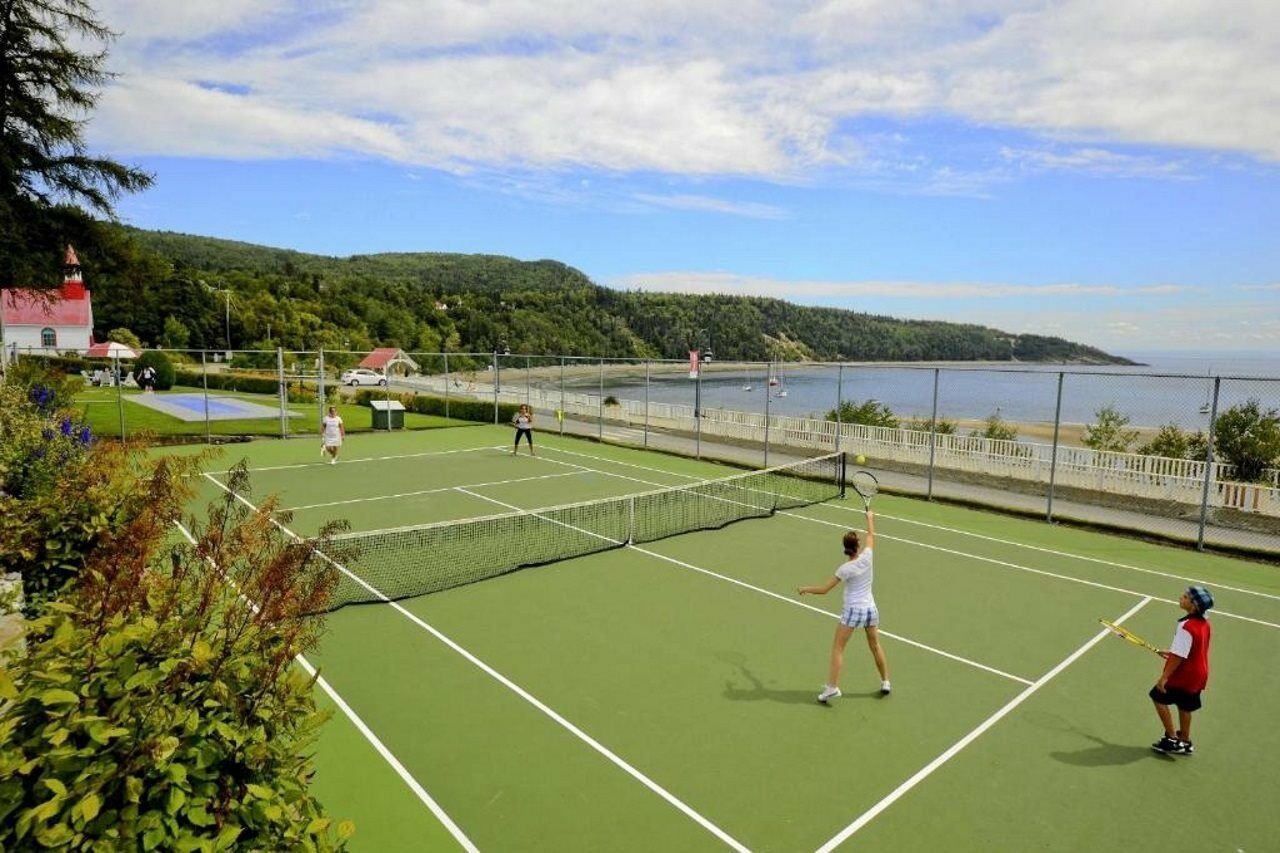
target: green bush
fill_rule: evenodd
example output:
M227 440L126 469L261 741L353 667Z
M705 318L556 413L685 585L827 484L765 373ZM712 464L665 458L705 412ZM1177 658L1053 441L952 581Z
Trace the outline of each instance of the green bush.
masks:
M839 421L843 424L854 424L866 426L874 426L895 429L899 428L900 422L889 407L872 398L860 403L846 400L841 403L839 410L833 409L828 411L825 417L829 421Z
M991 440L1016 441L1018 436L1016 428L1002 419L998 411L992 413L985 421L982 429L970 431L970 435L974 437L983 438Z
M211 390L223 390L245 393L277 395L279 391L279 380L275 377L218 372L209 372L206 377L202 372L178 369L176 373L176 384L186 387L200 388L207 387ZM316 389L289 385L287 389L287 402L296 404L313 403L317 401Z
M133 372L135 379L137 378L144 367L150 366L155 370L156 376L155 388L159 391L169 390L175 384L176 372L173 364L166 354L159 351L152 350L143 353L134 363Z
M469 399L449 398L447 416L455 419L483 423L494 423L494 408L492 402ZM446 399L441 397L408 393L398 394L392 393L390 399L398 399L408 410L416 413L441 416L446 416ZM353 399L357 405L368 406L371 400L381 400L389 398L386 391L365 389L357 392ZM518 410L518 404L500 403L498 415L500 424L510 422Z
M1263 410L1258 398L1254 398L1232 407L1217 417L1214 427L1215 451L1238 468L1237 478L1243 482L1258 482L1267 480L1265 470L1280 464L1280 412L1276 409Z
M28 626L27 651L0 675L0 850L52 847L91 850L325 850L341 848L352 831L348 823L335 828L306 789L314 772L308 755L323 717L315 708L311 683L292 663L319 637L320 623L306 614L322 608L336 582L334 571L309 544L286 541L271 523L272 501L259 513L246 508L229 493L209 508L209 523L193 545L167 550L171 524L190 491L184 484L203 462L154 460L140 482L131 483L149 510L127 518L91 554L77 582ZM249 483L243 462L227 485L242 495ZM132 465L148 464L135 452Z
M1141 435L1137 429L1126 429L1130 422L1130 418L1122 413L1113 405L1106 405L1095 413L1096 423L1086 425L1082 441L1085 446L1098 451L1123 453L1128 452Z
M0 388L0 450L0 573L20 572L29 609L64 587L78 572L84 557L110 522L110 509L119 503L115 494L105 495L87 475L86 461L90 453L91 431L77 422L67 403L77 380L45 385L54 376L41 368L34 385L21 384L37 372L28 367Z

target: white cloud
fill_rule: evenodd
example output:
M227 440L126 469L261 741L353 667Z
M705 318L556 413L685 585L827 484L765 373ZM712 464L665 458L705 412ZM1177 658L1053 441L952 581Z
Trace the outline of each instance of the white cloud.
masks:
M1029 5L1021 0L837 0L810 2L632 0L592 5L569 0L324 0L223 0L214 4L108 0L100 9L106 22L125 33L113 52L113 65L127 75L104 101L92 126L96 141L115 152L280 157L344 151L453 170L579 167L689 175L747 175L789 181L816 168L842 169L886 183L907 179L910 170L887 139L851 136L850 123L872 116L951 117L985 126L1031 131L1087 144L1064 150L1010 151L1013 162L1034 168L1075 169L1118 177L1182 177L1187 171L1178 159L1125 155L1107 149L1117 143L1168 145L1280 158L1280 7L1262 0L1150 2L1143 0L1077 0ZM934 191L974 193L1006 175L936 162L916 165ZM224 102L210 102L190 89L204 80L244 93Z
M685 210L724 213L752 218L769 219L783 219L789 216L786 210L774 205L750 202L739 202L702 196L681 194L669 195L660 195L639 193L634 196L640 202L654 206Z

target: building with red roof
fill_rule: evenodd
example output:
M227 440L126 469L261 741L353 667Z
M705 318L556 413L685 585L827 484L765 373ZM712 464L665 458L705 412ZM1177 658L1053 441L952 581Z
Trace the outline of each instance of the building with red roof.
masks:
M400 365L400 372L406 375L410 372L415 372L419 371L419 365L402 350L397 348L379 348L374 350L359 363L357 367L372 369L386 374L396 365Z
M3 330L5 347L12 351L25 352L31 351L53 353L60 351L85 351L92 345L93 317L91 297L82 280L80 264L73 248L68 245L64 259L64 281L59 289L50 291L17 288L0 290L0 319Z

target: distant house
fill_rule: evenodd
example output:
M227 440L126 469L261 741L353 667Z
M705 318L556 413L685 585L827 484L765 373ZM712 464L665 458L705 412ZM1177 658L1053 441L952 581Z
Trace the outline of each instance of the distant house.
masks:
M357 367L373 369L388 375L398 372L403 375L420 370L419 365L402 350L395 348L379 348L374 350L359 363Z
M0 318L3 322L5 347L20 352L32 351L52 354L61 351L85 351L92 345L93 319L91 295L83 283L79 261L72 246L67 246L64 262L64 281L58 291L46 292L30 289L6 289L0 292Z

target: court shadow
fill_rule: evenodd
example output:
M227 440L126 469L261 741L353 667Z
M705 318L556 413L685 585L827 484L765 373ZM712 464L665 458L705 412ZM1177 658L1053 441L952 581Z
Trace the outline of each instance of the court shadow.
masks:
M1085 767L1125 765L1150 758L1173 760L1170 756L1165 756L1155 752L1146 746L1112 743L1093 735L1081 733L1083 737L1094 742L1095 746L1071 752L1057 751L1049 753L1054 759L1066 764Z
M735 662L735 666L744 680L748 682L749 686L740 686L731 681L726 681L723 696L732 701L768 701L787 704L809 704L822 707L816 700L819 688L798 690L768 687L743 664ZM880 698L879 690L867 693L859 693L843 692L841 699L862 698Z

